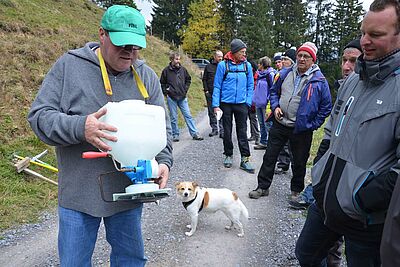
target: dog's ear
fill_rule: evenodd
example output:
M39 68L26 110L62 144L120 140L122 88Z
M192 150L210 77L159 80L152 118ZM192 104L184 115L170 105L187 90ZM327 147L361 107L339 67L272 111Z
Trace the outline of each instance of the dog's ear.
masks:
M175 182L175 187L178 188L178 186L179 186L181 182Z
M193 188L199 187L198 186L197 182L194 182L193 180L192 184Z

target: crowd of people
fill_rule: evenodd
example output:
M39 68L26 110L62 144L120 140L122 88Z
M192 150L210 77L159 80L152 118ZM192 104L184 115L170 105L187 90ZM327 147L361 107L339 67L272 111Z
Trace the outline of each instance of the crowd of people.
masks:
M332 103L331 91L324 75L318 65L318 48L313 42L307 42L270 57L264 56L253 64L246 58L247 46L241 39L232 39L229 52L224 55L220 50L215 51L212 62L204 69L203 84L211 130L209 137L218 136L223 139L223 166L230 169L233 165L233 150L232 131L235 126L240 157L239 168L249 173L256 171L250 160L251 152L249 142L254 141L254 149L265 150L255 189L249 192L249 198L256 199L268 196L274 175L292 169L289 203L292 208L308 209L306 221L296 244L295 254L301 266L340 266L343 242L348 266L400 266L400 197L400 182L396 183L400 167L400 2L396 0L374 0L361 23L361 37L350 42L342 52L342 77L335 82L336 100ZM128 6L114 5L107 9L102 18L98 36L100 41L87 43L84 47L69 51L59 58L46 76L29 112L28 119L35 134L44 142L56 147L59 172L58 212L59 218L58 248L61 266L90 266L100 222L104 221L107 241L111 244L110 266L145 266L146 260L141 230L141 217L143 205L127 201L110 203L102 200L96 177L115 169L111 159L83 160L80 155L85 151L96 149L107 152L111 149L104 140L118 141L108 133L118 131L115 127L100 121L107 111L102 108L107 102L137 99L166 109L167 145L156 157L159 167L157 182L162 189L166 186L172 164L172 142L179 142L178 107L181 111L193 140L203 140L191 115L187 97L191 81L188 71L180 63L180 53L171 52L169 65L163 70L160 79L151 68L138 58L138 50L146 48L145 20L139 11ZM314 131L324 126L324 133L311 173L312 183L304 189L306 167ZM254 129L247 136L248 120ZM147 92L141 92L139 84L144 84Z

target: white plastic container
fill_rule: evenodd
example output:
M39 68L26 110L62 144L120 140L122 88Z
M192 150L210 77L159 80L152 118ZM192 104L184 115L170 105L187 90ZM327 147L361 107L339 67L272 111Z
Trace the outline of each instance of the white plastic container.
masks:
M146 104L140 100L126 100L119 102L110 102L105 105L107 112L104 116L100 118L101 121L116 127L119 131L109 133L117 137L118 141L114 142L103 139L103 141L113 148L108 153L117 161L121 164L121 167L136 166L139 159L144 160L152 160L161 150L165 148L167 140L166 134L165 111L162 107L153 105Z

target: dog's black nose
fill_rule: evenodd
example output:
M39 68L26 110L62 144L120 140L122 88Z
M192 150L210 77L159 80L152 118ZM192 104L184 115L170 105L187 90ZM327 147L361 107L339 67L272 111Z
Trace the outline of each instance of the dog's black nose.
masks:
M187 197L188 195L188 193L184 193L184 196Z

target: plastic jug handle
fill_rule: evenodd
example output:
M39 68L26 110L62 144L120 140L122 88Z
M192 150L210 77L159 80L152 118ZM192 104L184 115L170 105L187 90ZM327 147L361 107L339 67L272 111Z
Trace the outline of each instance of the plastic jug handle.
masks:
M107 157L110 155L106 152L83 152L82 154L82 158L87 159L102 158Z

